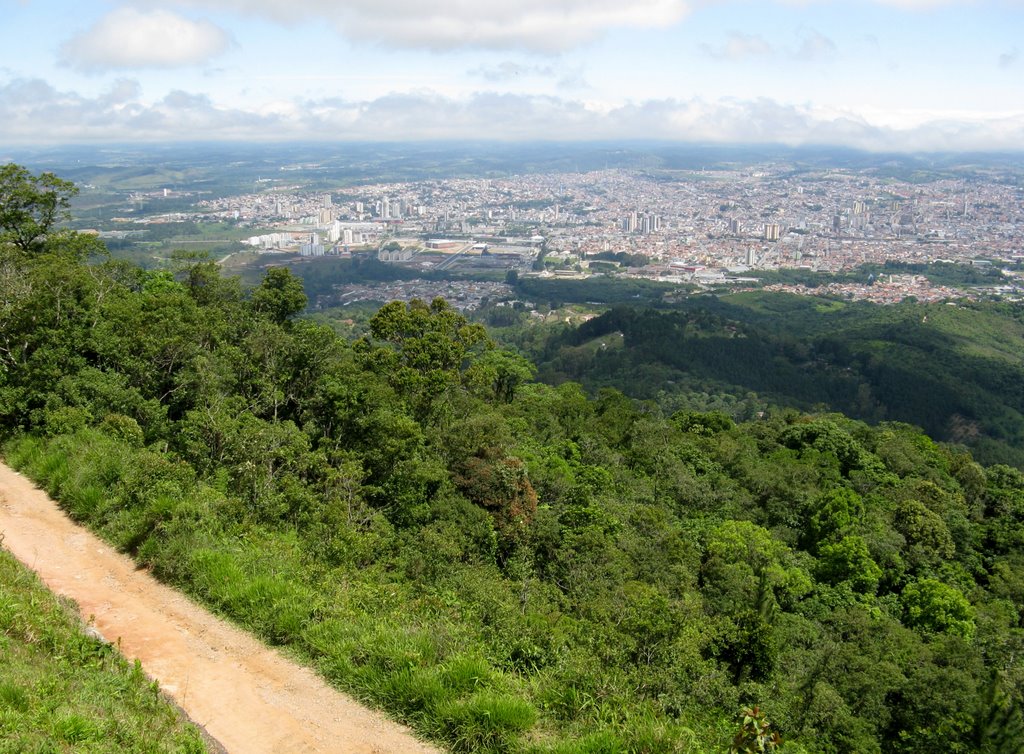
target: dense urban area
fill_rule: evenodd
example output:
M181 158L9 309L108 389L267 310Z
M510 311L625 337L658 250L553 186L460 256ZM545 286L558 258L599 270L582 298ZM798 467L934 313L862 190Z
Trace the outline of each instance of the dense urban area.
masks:
M252 231L244 246L263 254L296 254L307 257L340 256L371 252L382 262L425 271L515 270L517 274L581 279L594 275L613 275L707 287L757 283L759 272L783 270L836 273L893 260L913 264L948 262L1003 269L1004 276L995 292L1013 294L1020 278L1014 269L1024 257L1021 230L1024 225L1024 188L993 168L987 175L924 181L887 177L883 171L832 168L799 172L787 164L767 164L741 168L661 172L624 169L376 183L323 192L303 190L289 178L259 178L255 192L208 199L197 193L192 210L118 218L124 227L173 222L227 222ZM926 302L962 296L964 291L936 284L919 275L901 274L829 284L829 294L890 304L911 295ZM140 208L148 199L174 196L170 188L135 196L131 201ZM771 289L801 293L807 289L795 282L775 282ZM363 298L358 286L343 291L342 303ZM479 298L470 283L454 283L464 297ZM138 230L112 230L104 235L124 236Z

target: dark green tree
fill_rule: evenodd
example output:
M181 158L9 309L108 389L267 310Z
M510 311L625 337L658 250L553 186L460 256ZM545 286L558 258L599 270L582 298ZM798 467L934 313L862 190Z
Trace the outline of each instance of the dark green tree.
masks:
M357 344L366 366L386 377L395 389L403 393L418 418L426 418L434 401L450 389L470 385L477 373L469 371L478 355L494 347L483 326L469 321L440 297L428 304L418 298L406 303L394 301L381 308L370 321L371 338L381 344L375 345L368 337Z
M285 267L273 267L268 269L261 284L253 291L252 302L256 310L267 315L270 319L278 324L282 324L305 309L308 302L303 286L302 279L294 275Z
M10 163L0 167L0 241L11 243L23 252L32 253L42 250L45 238L59 221L67 219L70 200L79 192L75 185L49 172L33 175L24 167Z
M1024 708L1019 697L1014 698L1007 694L1000 673L994 669L980 701L975 719L974 742L979 752L993 753L1020 754L1024 751Z

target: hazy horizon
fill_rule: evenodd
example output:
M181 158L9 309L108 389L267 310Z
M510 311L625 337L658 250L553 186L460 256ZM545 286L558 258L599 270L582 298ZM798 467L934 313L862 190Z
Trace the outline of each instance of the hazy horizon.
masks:
M608 0L525 0L467 5L456 0L352 0L342 4L321 0L145 0L114 5L96 0L2 0L5 22L0 32L0 143L7 147L76 144L198 142L406 142L477 140L516 144L534 141L591 142L647 140L680 144L820 146L895 153L1024 151L1024 60L1021 55L1024 4L1016 0L891 0L772 2L642 0L626 5Z

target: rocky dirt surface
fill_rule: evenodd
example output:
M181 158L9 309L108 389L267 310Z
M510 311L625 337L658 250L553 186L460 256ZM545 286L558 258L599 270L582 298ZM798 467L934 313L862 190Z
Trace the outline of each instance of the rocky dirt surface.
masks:
M330 687L312 671L298 665L164 585L82 527L71 521L45 493L19 474L0 463L0 531L3 546L40 576L51 590L76 602L84 620L90 622L105 640L118 645L126 658L139 660L148 676L157 680L165 693L230 754L335 752L345 754L438 754L438 750L418 741L409 730L364 707Z

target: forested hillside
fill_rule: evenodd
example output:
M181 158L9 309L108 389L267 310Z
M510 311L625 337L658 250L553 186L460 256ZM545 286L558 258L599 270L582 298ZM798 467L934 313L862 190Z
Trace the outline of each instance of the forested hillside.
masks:
M637 398L655 399L668 408L697 403L749 416L768 405L790 406L803 410L835 410L868 422L901 421L920 426L935 439L966 444L980 461L1024 467L1024 308L1021 304L973 302L882 306L829 299L757 292L722 297L700 296L681 302L670 310L623 307L612 310L576 328L551 330L545 338L529 332L515 337L540 362L540 377L549 382L580 380L591 390L614 386Z
M721 412L663 411L609 389L590 399L578 384L539 385L529 361L494 347L484 327L470 323L443 301L387 304L372 318L369 335L352 343L299 316L306 302L300 280L274 268L250 293L202 260L171 274L108 261L90 240L51 229L19 234L9 214L0 246L0 412L6 458L44 484L68 509L146 567L271 642L288 646L335 684L375 703L458 752L711 752L759 745L790 752L1018 752L1024 742L1024 473L1007 466L986 467L901 423L872 426L834 414L773 411L739 424Z

